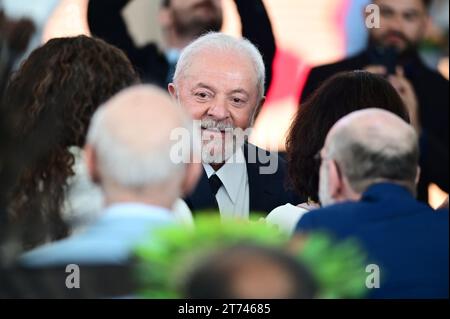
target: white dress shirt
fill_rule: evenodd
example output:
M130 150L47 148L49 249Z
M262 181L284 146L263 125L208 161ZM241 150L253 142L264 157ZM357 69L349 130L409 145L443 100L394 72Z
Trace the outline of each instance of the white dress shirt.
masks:
M317 205L310 205L307 203L296 206L289 204L284 205L276 208L270 212L266 218L266 222L272 225L276 225L280 230L290 235L293 234L298 223L303 216L303 215L312 210L319 208Z
M236 218L249 219L249 190L247 170L245 157L241 148L239 148L235 154L229 159L225 163L217 172L208 164L203 164L208 180L214 173L220 178L222 185L216 194L216 198L222 218Z

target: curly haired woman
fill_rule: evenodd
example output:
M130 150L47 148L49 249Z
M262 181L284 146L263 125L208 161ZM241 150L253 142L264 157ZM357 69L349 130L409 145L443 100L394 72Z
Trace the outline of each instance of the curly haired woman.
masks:
M15 158L26 163L15 186L9 196L9 217L12 224L19 225L21 241L25 249L29 249L45 242L65 238L69 233L69 228L63 217L64 208L70 180L75 174L74 167L77 158L72 149L81 148L84 144L87 130L93 113L100 105L122 89L139 82L137 74L125 54L119 49L101 40L84 36L52 39L41 47L35 50L12 77L6 89L2 113L13 127L16 154ZM24 154L34 154L32 158Z

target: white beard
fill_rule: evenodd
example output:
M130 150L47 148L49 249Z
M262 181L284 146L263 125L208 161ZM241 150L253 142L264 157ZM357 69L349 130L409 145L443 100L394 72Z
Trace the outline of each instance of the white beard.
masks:
M205 118L201 120L202 134L202 162L209 164L220 164L224 163L231 158L238 148L242 147L244 140L244 136L240 136L240 130L235 128L232 122L228 121L219 121L209 118ZM223 135L218 132L224 132Z
M241 143L235 139L232 131L226 133L225 139L219 138L210 138L207 131L202 133L202 162L208 164L219 164L224 163L233 156L238 148L242 147L242 143Z

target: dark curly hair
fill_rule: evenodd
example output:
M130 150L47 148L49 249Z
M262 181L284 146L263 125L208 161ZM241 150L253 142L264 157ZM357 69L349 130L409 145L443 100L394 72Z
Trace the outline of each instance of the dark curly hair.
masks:
M299 195L312 201L318 202L319 169L320 165L315 159L316 154L320 151L324 144L327 135L332 126L340 119L350 113L359 110L369 108L381 108L396 114L409 123L410 121L407 109L397 92L387 80L380 76L363 71L338 73L326 81L302 104L292 123L287 139L286 145L290 183Z
M83 146L91 118L96 109L109 98L124 88L139 82L138 76L125 54L119 49L99 39L82 36L53 39L31 53L29 57L12 77L5 91L3 107L9 123L13 128L13 137L16 147L16 158L27 162L9 198L9 213L12 223L21 224L23 232L22 241L25 248L31 248L47 240L61 239L68 235L68 227L60 216L65 197L68 178L74 174L72 167L74 163L74 157L68 149L72 146ZM31 160L28 154L33 154ZM21 154L24 149L27 153Z

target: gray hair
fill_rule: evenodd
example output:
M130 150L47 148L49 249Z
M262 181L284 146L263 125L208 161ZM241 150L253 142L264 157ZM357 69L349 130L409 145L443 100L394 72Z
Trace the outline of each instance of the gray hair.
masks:
M177 161L172 160L171 155L172 148L175 141L171 141L169 136L171 132L167 132L167 140L163 140L159 143L153 143L148 147L135 147L123 141L114 134L114 128L108 123L107 112L107 107L101 106L93 116L87 137L87 143L95 149L98 163L98 167L102 175L107 176L123 187L134 189L156 186L168 180L174 176L182 176L186 168L186 163L189 163L189 158L186 157ZM192 122L187 119L182 123L182 127L190 132L193 130ZM190 147L185 145L185 148Z
M408 131L405 139L400 142L396 138L389 139L378 132L369 130L364 133L364 137L360 136L347 126L346 128L341 129L332 136L329 146L327 156L336 161L343 175L348 179L349 183L353 190L359 193L363 193L367 188L376 183L385 181L394 182L404 185L413 193L415 193L415 182L417 174L417 168L419 160L419 148L417 136L415 132L412 128Z
M194 57L200 52L204 50L216 50L224 52L233 52L246 56L251 60L254 67L257 79L258 91L260 99L264 96L265 78L265 65L261 54L254 44L244 38L238 39L222 33L216 32L209 32L194 41L183 50L177 64L173 80L175 85L189 67Z

